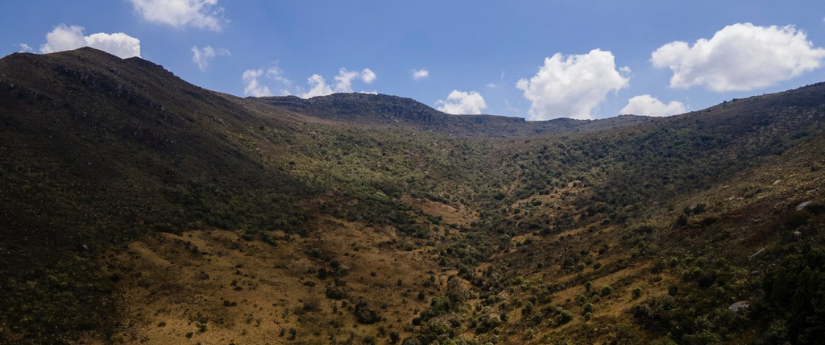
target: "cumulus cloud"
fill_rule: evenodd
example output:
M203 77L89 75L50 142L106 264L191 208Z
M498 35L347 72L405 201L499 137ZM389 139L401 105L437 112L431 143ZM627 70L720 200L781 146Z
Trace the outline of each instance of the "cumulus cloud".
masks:
M338 75L334 77L335 83L334 87L327 84L326 80L321 75L315 74L308 78L309 90L307 91L298 93L299 97L306 98L329 95L333 93L354 93L352 85L354 80L359 80L367 84L373 83L377 78L376 74L368 68L366 68L360 72L354 71L349 71L344 68L341 68ZM365 92L363 90L362 93L378 93L375 91Z
M201 71L205 71L208 65L210 60L217 56L227 56L231 53L226 49L221 48L217 49L212 48L211 46L207 45L206 47L200 48L193 46L191 50L193 53L192 61L197 65Z
M313 74L312 76L308 78L308 83L310 86L310 90L306 92L299 94L299 97L304 98L309 98L319 96L324 96L332 94L333 92L332 88L328 85L323 77L317 74Z
M427 70L423 68L418 70L413 70L412 73L413 80L417 81L420 80L428 78L429 74L428 70Z
M263 75L264 71L261 68L256 70L247 70L243 73L242 78L245 85L244 94L248 96L259 97L264 97L272 95L269 88L266 86L261 84L258 79Z
M666 104L648 94L632 97L626 106L620 110L620 114L628 114L654 116L668 116L687 112L686 106L682 103L677 101L672 101Z
M476 91L465 92L456 90L453 90L448 96L446 101L442 100L438 100L435 104L440 105L437 109L445 113L458 115L465 114L481 114L482 110L488 108L482 96Z
M291 85L291 81L283 76L283 71L278 67L272 67L267 70L267 76L271 78L275 81L283 86L287 86ZM282 94L283 93L287 95L290 93L286 90L282 90Z
M368 67L361 72L361 76L360 77L362 81L368 84L370 84L376 80L377 78L376 74L371 70Z
M109 53L117 56L121 58L140 57L140 42L137 38L131 37L123 33L116 33L112 34L102 33L96 33L88 36L84 36L84 28L80 26L68 26L61 24L46 35L47 42L39 48L41 53L49 53L75 49L86 46L92 47Z
M523 91L524 97L532 102L529 112L529 120L545 120L562 117L566 117L578 119L591 119L591 113L606 97L609 92L618 90L628 85L628 79L616 69L612 52L595 49L586 54L564 56L558 53L549 58L545 58L544 65L540 68L538 73L530 79L521 79L517 84L517 88ZM622 71L629 72L629 69L621 68Z
M342 67L336 77L335 75L333 84L328 84L326 79L317 73L307 78L308 90L301 87L296 87L296 95L303 98L309 98L329 95L333 93L353 93L353 83L359 81L369 85L378 79L376 75L370 68L366 68L360 72L354 71L349 71ZM280 88L280 94L285 95L291 95L292 82L284 76L283 71L277 67L271 67L266 71L259 69L253 69L245 71L242 77L245 86L244 94L249 96L260 97L273 95L272 91L267 84L271 86L273 82ZM359 91L362 93L367 93L376 94L378 91Z
M337 92L353 92L352 85L353 79L359 79L365 83L369 84L377 79L376 74L368 68L364 69L362 72L348 71L344 68L340 68L338 76L334 77L336 84L334 91ZM317 79L310 82L317 82Z
M289 95L290 93L287 89L287 87L292 84L290 80L284 77L281 69L277 67L271 67L265 73L263 69L257 69L247 70L243 73L242 78L245 86L244 90L244 94L248 96L259 97L265 97L273 95L270 89L259 80L261 77L270 78L281 86L282 86L281 93L283 95Z
M18 52L33 52L33 48L27 44L25 43L21 43L17 46L19 46L21 50Z
M698 39L691 48L687 42L677 41L666 44L652 53L651 62L655 68L669 68L674 72L669 85L673 88L689 88L693 86L702 85L715 92L736 91L745 91L769 86L777 82L789 79L822 66L822 62L825 57L825 49L815 48L802 31L798 31L792 26L779 27L775 26L763 27L749 23L729 25L716 33L711 39Z
M348 71L342 67L339 71L339 75L334 77L336 81L336 90L349 90L351 93L352 87L351 89L352 80L356 78L360 73L353 71ZM323 81L323 78L316 78L313 80L309 80L311 85L314 81L317 85L318 80ZM318 75L314 75L314 77Z
M148 21L166 24L176 27L189 26L216 31L221 31L224 25L229 21L223 18L223 8L216 5L219 0L129 0L133 5L136 12L144 19Z

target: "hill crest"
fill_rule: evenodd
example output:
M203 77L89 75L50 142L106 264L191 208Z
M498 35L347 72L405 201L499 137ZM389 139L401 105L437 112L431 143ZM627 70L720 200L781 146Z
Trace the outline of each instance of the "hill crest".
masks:
M569 133L589 132L620 127L653 121L653 118L633 115L622 115L617 117L597 120L579 120L564 118L545 121L527 121L523 118L494 115L457 115L447 114L410 98L380 94L350 93L337 93L305 99L296 96L252 97L246 98L295 112L342 123L360 124L408 128L418 130L434 132L455 136L507 137L553 135Z

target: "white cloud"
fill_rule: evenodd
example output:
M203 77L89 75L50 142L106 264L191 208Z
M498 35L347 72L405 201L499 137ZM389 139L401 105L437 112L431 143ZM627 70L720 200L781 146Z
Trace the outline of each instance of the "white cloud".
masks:
M591 119L591 113L606 97L609 92L618 90L628 85L628 79L616 69L614 58L611 52L594 49L587 54L579 55L570 55L565 58L559 53L545 59L544 64L536 75L529 79L520 79L516 87L524 92L524 97L532 102L529 112L529 120L545 120L562 117L581 119ZM623 72L630 70L622 67Z
M321 76L317 74L313 74L312 76L308 78L308 83L310 86L310 90L304 93L299 94L299 97L304 98L310 98L318 96L325 96L334 93L331 87L327 85L325 79Z
M358 77L359 73L354 71L348 71L342 67L339 71L339 75L333 78L337 81L335 89L340 92L351 92L352 90L351 86L352 80ZM315 81L317 83L317 77ZM320 79L323 80L323 78Z
M194 27L216 31L220 31L228 22L223 16L223 8L217 6L218 0L129 0L133 5L136 12L144 19L148 21L162 23L177 27L189 25Z
M245 86L244 93L246 95L256 97L264 97L273 95L269 87L263 84L261 80L259 80L261 77L270 78L278 84L280 88L280 94L285 96L291 94L288 88L292 83L291 81L283 76L283 72L279 67L275 66L276 67L270 67L265 73L262 69L252 70L248 70L243 73L242 78Z
M272 67L267 70L266 76L271 78L283 86L287 86L291 85L291 81L283 76L283 71L278 67ZM286 96L290 93L285 90L281 90Z
M353 93L353 82L358 80L368 85L378 79L376 75L369 67L360 72L354 71L349 71L344 68L340 68L338 76L334 77L335 86L328 84L325 78L317 73L306 79L310 89L306 90L301 87L297 87L296 95L303 98L309 98L329 95L333 93ZM280 89L280 94L285 95L291 95L292 82L283 75L283 71L277 67L271 67L265 72L261 69L254 69L245 71L242 77L245 86L244 94L249 96L260 97L273 95L271 88L271 81L268 87L265 79L270 79L276 83ZM362 93L376 94L378 92L374 90L372 91L359 91Z
M438 100L435 104L440 105L437 109L445 113L458 115L467 114L481 114L482 110L488 108L482 96L476 91L465 92L456 90L453 90L448 96L446 101L442 100Z
M84 33L84 28L80 26L67 26L64 24L60 24L51 32L47 33L46 37L47 43L40 47L40 53L48 53L76 49L87 45L86 44Z
M417 81L419 80L428 78L429 74L429 71L423 68L421 69L412 71L413 80Z
M107 33L96 33L88 36L84 36L84 28L80 26L67 26L64 24L60 24L51 32L46 35L47 42L39 48L41 53L49 53L75 49L86 46L91 47L108 52L121 58L140 57L140 42L137 38L131 37L123 33L105 34Z
M666 104L665 104L656 98L646 94L631 98L626 106L620 110L620 114L628 114L654 116L668 116L687 112L687 109L683 103L676 101L672 101Z
M304 98L309 98L319 96L325 96L334 93L350 93L354 92L352 86L353 80L359 80L367 84L374 82L377 78L376 74L371 69L367 68L360 72L354 71L349 71L344 68L339 68L339 74L333 78L336 82L334 88L326 83L326 81L321 75L315 74L307 79L310 89L304 93L299 87L298 96ZM367 92L361 91L363 93L378 93L375 91L371 91Z
M334 77L336 84L334 92L350 93L353 92L352 85L352 81L355 79L359 79L365 83L369 84L373 82L377 79L376 74L368 68L364 69L362 72L348 71L344 68L340 68L338 76ZM323 84L316 83L319 81L310 79L310 84L315 83L315 87Z
M19 46L21 50L18 52L33 52L33 48L27 44L25 43L21 43L17 46Z
M231 53L226 49L221 48L217 49L217 50L208 45L203 48L198 48L197 46L193 46L191 50L193 53L192 61L199 66L200 71L205 71L208 65L210 60L217 56L227 56Z
M377 78L376 74L371 70L368 67L361 72L361 80L367 84L370 84L376 80Z
M244 94L248 96L259 97L264 97L272 95L269 88L267 86L260 84L258 78L262 76L264 72L261 68L257 70L248 70L243 73L242 78L245 85Z
M654 67L660 68L669 67L674 73L670 81L670 88L688 88L698 85L703 85L708 89L716 92L735 91L745 91L769 86L779 81L786 80L822 66L822 61L825 56L825 49L813 47L811 42L807 40L804 32L798 31L792 26L779 27L775 26L766 27L756 26L750 23L729 25L716 33L711 39L698 39L691 48L686 42L677 41L666 44L652 53L651 61Z

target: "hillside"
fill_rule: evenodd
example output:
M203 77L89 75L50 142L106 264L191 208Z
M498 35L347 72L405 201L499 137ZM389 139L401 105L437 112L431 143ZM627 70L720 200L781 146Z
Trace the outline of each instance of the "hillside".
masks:
M239 98L199 88L140 58L121 59L86 47L74 51L42 55L19 53L0 58L0 292L0 343L166 344L170 343L307 344L329 343L468 344L644 343L675 344L814 344L825 331L822 304L825 299L825 179L825 82L781 93L736 100L687 114L659 119L631 116L595 121L560 120L537 122L494 116L453 116L406 98L382 95L338 94L305 100L293 97Z
M264 103L295 112L338 122L401 127L456 136L472 136L495 137L556 135L565 133L588 132L610 129L651 121L652 118L628 115L595 121L568 119L564 118L547 121L528 122L521 118L487 115L452 115L446 114L411 99L394 96L350 93L350 94L339 93L330 95L305 99L293 96L249 98Z

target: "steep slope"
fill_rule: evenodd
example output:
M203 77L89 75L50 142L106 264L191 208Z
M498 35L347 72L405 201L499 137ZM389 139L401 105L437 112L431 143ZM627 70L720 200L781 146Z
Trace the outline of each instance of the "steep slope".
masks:
M501 344L592 343L814 343L822 311L793 298L819 301L825 226L823 179L825 132L825 84L725 103L715 107L665 119L630 117L596 121L559 120L537 123L500 117L446 115L409 99L380 95L338 95L302 100L294 97L242 99L194 87L153 63L135 58L125 60L85 48L48 55L14 54L0 60L0 311L0 343L306 343L497 343ZM736 301L749 301L750 312L734 313L727 309Z
M403 129L383 129L337 124L197 88L146 60L119 58L85 47L79 50L46 55L14 54L0 60L0 149L7 153L0 156L0 204L3 237L0 248L3 291L0 342L19 343L66 342L84 338L128 341L123 332L133 322L146 322L133 307L157 301L155 293L175 284L172 276L159 274L157 265L144 272L143 261L119 257L123 253L141 253L130 249L155 240L157 231L180 235L189 230L229 229L237 239L268 242L262 255L273 255L275 245L310 261L312 269L332 272L321 285L330 283L333 273L370 276L375 256L351 256L325 234L330 229L357 228L351 239L363 238L370 246L381 244L380 259L393 261L427 242L434 218L409 205L427 204L417 199L431 195L431 189L455 178L445 191L472 199L479 179L466 173L478 158L449 156L458 145L469 151L485 150L469 140L434 136ZM381 305L370 292L371 285L352 281L348 288L339 287L353 305L370 302L371 309ZM291 325L305 335L318 325L356 318L352 313L341 316L329 312L314 322ZM434 271L433 261L426 261L414 272L397 272L392 283ZM403 322L411 317L421 299L394 314L407 316L391 322ZM131 299L133 290L155 286L147 300ZM221 327L243 318L239 307ZM175 289L172 300L186 300L191 294ZM371 239L376 230L390 234L377 243ZM159 343L180 341L187 332L181 332ZM395 291L394 301L407 298L411 291ZM312 299L325 299L324 289L314 289ZM331 267L332 260L345 263L347 268ZM464 206L456 205L455 212L471 214ZM296 303L306 300L299 294L288 297ZM435 285L415 292L435 291ZM226 250L243 250L243 246L232 246ZM336 275L335 285L346 282ZM376 327L363 327L367 335Z
M0 148L0 168L3 248L0 260L4 276L14 277L3 281L3 322L14 331L24 328L35 337L58 336L67 331L92 329L104 332L113 311L111 275L98 270L99 258L110 246L119 244L151 229L175 229L192 222L238 227L240 223L260 224L277 217L289 221L294 200L307 192L301 183L267 165L278 165L277 149L266 150L266 156L246 143L244 136L258 136L261 119L223 97L184 82L159 66L137 58L125 60L85 47L75 51L48 55L14 54L0 60ZM272 214L262 215L254 207L273 209ZM267 121L273 127L283 126L283 122ZM199 206L204 215L192 218ZM279 195L275 198L259 199L261 195ZM264 139L254 143L268 145ZM224 207L208 206L217 202Z

